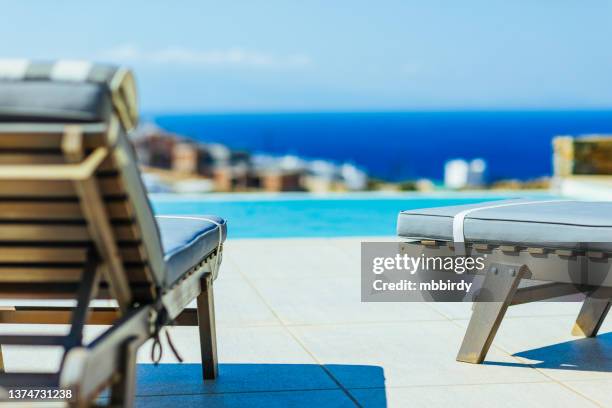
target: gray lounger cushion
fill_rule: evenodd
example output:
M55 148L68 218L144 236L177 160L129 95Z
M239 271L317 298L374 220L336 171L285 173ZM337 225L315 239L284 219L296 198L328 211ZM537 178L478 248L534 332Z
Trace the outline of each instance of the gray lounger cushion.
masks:
M107 118L111 110L111 102L108 93L99 84L85 83L51 82L32 81L25 83L4 83L0 89L0 120L8 121L51 122L101 122Z
M612 202L559 201L555 202L548 201L534 204L532 200L522 200L523 204L479 210L467 215L464 221L464 235L467 242L510 243L603 243L597 247L608 249L610 245L602 245L612 241ZM398 218L397 232L399 236L417 239L431 239L447 241L453 241L453 217L458 213L470 208L490 206L512 201L496 201L477 204L420 209L401 212Z
M169 285L173 283L185 273L196 265L218 247L220 235L218 226L210 221L180 218L156 217L160 232L167 270L165 284ZM221 225L221 243L225 240L227 232L226 222L218 217L209 215L197 216L197 217L211 219Z
M28 62L17 60L0 60L0 121L59 122L101 122L106 120L113 107L111 99L111 86L114 76L118 71L116 67L75 61L57 61L52 63Z

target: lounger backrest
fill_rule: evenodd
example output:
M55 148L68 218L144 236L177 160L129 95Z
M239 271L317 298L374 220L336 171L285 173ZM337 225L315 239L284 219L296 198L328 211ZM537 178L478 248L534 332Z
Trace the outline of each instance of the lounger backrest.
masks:
M105 282L111 285L111 295L129 303L152 300L157 294L165 273L160 237L127 134L137 123L136 90L131 72L119 68L75 62L40 64L17 61L0 61L0 297L72 297L81 279L85 263L92 253L97 254L102 262Z

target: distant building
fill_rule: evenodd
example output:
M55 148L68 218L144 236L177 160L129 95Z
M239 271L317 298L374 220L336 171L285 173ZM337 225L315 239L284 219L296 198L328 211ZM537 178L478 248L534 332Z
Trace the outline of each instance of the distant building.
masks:
M252 159L253 172L260 181L260 185L263 190L270 192L293 191L304 191L304 187L303 180L305 172L304 160L292 155L279 156L263 155L254 155Z
M172 170L182 174L191 175L198 173L200 158L200 150L196 144L187 142L180 142L175 144L172 150Z
M553 141L553 159L554 173L553 186L561 195L580 198L612 200L612 135L586 135L581 137L563 136L555 137Z
M459 189L469 187L480 187L484 186L485 182L486 162L482 159L475 159L470 162L462 159L455 159L446 162L444 170L444 183L445 187L453 189Z
M469 165L466 160L458 159L454 159L456 160L451 160L445 163L444 172L444 183L445 187L453 189L458 189L463 188L467 185L468 181Z
M180 193L207 193L215 191L215 184L212 179L202 178L189 178L191 179L180 180L173 183L173 187L175 192Z
M230 164L225 166L219 166L215 168L213 178L215 185L215 190L220 192L243 191L247 191L261 188L261 181L248 166L240 165L231 166Z
M261 186L264 191L270 192L293 191L303 191L302 182L302 172L298 171L271 171L260 174Z
M164 133L149 133L133 139L133 143L139 162L144 165L164 169L171 169L172 167L173 152L174 146L177 142L176 138L172 135Z
M207 144L197 143L190 141L180 141L175 144L172 151L172 169L180 174L189 175L197 175L205 177L212 178L216 167L228 166L231 162L232 154L226 146L215 144ZM241 162L238 159L237 163Z
M224 145L217 143L209 143L205 145L210 158L211 167L220 167L229 166L230 164L232 153L228 147Z
M363 190L368 187L368 175L353 164L345 163L340 165L324 160L308 160L292 155L279 156L263 155L252 156L248 151L232 150L222 144L214 143L200 143L165 131L153 125L145 125L138 129L132 140L141 164L151 168L173 185L174 190L182 192L221 191L240 191L263 190L272 192L289 191L310 191L323 192L332 191Z
M487 167L486 162L482 159L473 159L469 164L467 183L468 187L483 187L486 182L485 176Z
M436 187L434 183L431 180L423 178L424 179L418 179L415 183L415 188L417 191L426 192L430 192L434 191Z
M358 191L363 190L367 188L368 179L367 174L355 166L354 165L345 163L340 168L340 173L343 180L348 190Z
M252 160L251 155L249 152L241 150L231 150L229 153L229 161L230 165L235 166L243 166L252 167ZM217 159L217 164L219 161Z

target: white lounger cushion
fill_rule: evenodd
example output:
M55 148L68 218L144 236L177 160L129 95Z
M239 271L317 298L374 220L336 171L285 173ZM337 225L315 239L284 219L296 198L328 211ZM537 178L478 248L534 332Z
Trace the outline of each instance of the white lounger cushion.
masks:
M464 221L463 230L466 242L508 243L519 244L542 244L554 242L570 244L587 243L612 243L612 202L554 201L533 202L533 200L511 200L490 202L468 205L428 208L401 212L398 217L397 234L402 237L418 239L430 239L448 241L453 241L453 220L456 215L468 209L482 207L482 209L467 214ZM493 207L499 205L516 201L516 205ZM602 249L612 248L612 245L596 245Z

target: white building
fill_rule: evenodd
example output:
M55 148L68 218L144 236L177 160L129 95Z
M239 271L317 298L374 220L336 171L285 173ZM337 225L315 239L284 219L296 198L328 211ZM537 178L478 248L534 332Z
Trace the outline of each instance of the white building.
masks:
M355 166L351 164L345 163L340 168L340 173L345 183L347 189L357 191L366 189L368 180L367 174Z
M455 159L446 162L444 170L444 183L447 188L458 189L468 187L480 187L485 184L486 162L482 159L475 159L470 162L462 159Z

